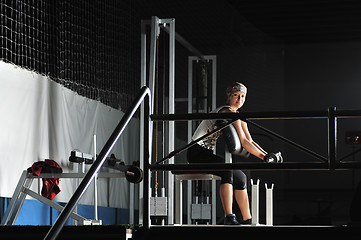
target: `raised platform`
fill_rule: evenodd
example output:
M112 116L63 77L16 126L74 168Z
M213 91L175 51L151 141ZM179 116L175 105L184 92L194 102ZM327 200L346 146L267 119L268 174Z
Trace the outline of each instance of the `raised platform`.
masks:
M126 231L127 227L119 225L103 225L99 226L65 226L60 233L57 240L71 240L75 239L79 240L83 239L88 240L97 240L116 239L121 240L126 239ZM16 239L37 240L41 240L45 237L51 226L26 226L14 225L12 226L0 226L0 233L1 239L8 240Z
M223 240L230 239L258 239L272 237L276 237L277 240L284 239L303 239L307 240L314 239L330 238L331 237L347 239L360 239L361 233L361 225L349 226L269 226L262 225L258 226L235 226L213 225L184 225L180 226L152 226L149 230L142 227L133 229L133 239L138 240L148 239L153 240L165 239L169 240L181 239L188 240L195 239L200 240L219 239ZM112 225L104 225L100 226L65 226L59 235L57 240L83 239L90 240L100 239L105 240L115 239L120 240L127 240L127 233L128 226ZM1 239L16 239L39 240L43 239L49 230L51 226L20 226L0 226L0 233Z
M361 226L282 226L267 226L263 225L259 226L234 226L212 225L183 225L181 226L152 226L149 230L142 228L138 229L138 231L134 233L133 238L136 239L173 239L171 238L188 240L193 239L201 240L218 239L258 239L266 237L276 237L277 240L284 239L290 240L291 239L320 239L323 237L333 237L337 238L342 237L345 239L360 239L361 233Z

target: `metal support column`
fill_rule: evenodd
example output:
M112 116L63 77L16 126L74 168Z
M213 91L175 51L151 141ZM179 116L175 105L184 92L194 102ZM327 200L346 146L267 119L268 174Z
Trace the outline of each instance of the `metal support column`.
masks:
M216 108L217 107L216 98L216 89L216 75L217 77L216 70L216 56L206 56L207 59L212 61L212 110ZM212 180L212 185L211 183L212 191L212 224L215 225L216 223L216 181L214 180Z
M169 22L170 27L169 38L169 95L168 114L174 114L175 110L175 19L171 19ZM168 224L174 224L174 176L170 171L168 174ZM171 153L174 149L174 141L175 125L174 121L168 122L168 147L167 151ZM174 160L173 158L169 160L169 164L173 164Z
M146 43L146 21L142 20L141 23L141 87L146 86L147 86L146 79L146 54L147 50ZM140 168L144 170L144 141L142 141L142 137L144 136L144 104L142 104L140 108L140 136L139 134L140 140ZM143 193L144 185L142 181L139 185L139 206L138 204L139 210L139 224L143 224Z
M98 191L97 192L98 186L98 179L97 174L94 178L94 210L94 220L97 220L101 225L101 220L98 220ZM94 133L93 138L93 144L94 158L95 158L97 154L96 145L96 136Z
M251 202L252 220L252 225L259 225L259 184L260 180L258 179L256 183L253 182L253 179L250 180L251 184Z
M144 112L145 116L144 121L144 133L143 137L144 143L143 157L144 161L144 171L143 186L144 190L143 199L143 226L148 229L149 229L150 225L150 210L149 206L150 202L150 173L151 173L149 168L151 157L152 136L151 138L152 130L149 115L151 111L150 106L149 108L149 103L151 100L150 96L149 98L145 98L144 105L145 105Z
M270 188L267 187L267 184L265 184L266 192L266 225L272 226L273 224L273 193L274 183L273 185L272 183Z
M212 217L211 221L212 225L216 225L216 211L217 213L216 204L216 200L217 194L216 196L217 188L216 190L217 185L216 184L216 180L212 180L211 188L212 190L212 200L211 205L212 203L211 208L211 217Z
M152 93L156 92L155 91L155 79L156 59L157 43L157 39L159 35L160 29L159 30L159 25L160 19L154 16L153 16L151 20L151 27L150 46L150 51L149 70L149 80L148 85ZM154 101L154 94L152 94L151 101L153 107Z
M193 90L192 86L193 82L193 59L196 57L188 57L188 113L191 114L193 113ZM192 181L187 181L187 224L191 224L191 206L190 208L192 201ZM193 123L192 121L188 121L188 142L191 142L192 138L193 130L193 126L192 128Z
M183 221L183 190L182 192L183 180L181 179L176 179L175 185L175 189L176 193L178 193L175 199L176 210L175 213L175 224L179 224L182 225Z
M151 93L155 92L154 91L155 85L155 75L156 53L157 38L159 34L159 18L153 16L151 21L141 21L141 86L149 86ZM149 120L144 117L148 118L148 115L145 115L144 105L147 109L148 105L142 104L140 108L141 113L140 116L140 167L145 170L145 161L148 161L143 157L147 154L144 152L145 146L144 137L146 129L145 128L146 121ZM147 217L144 214L145 209L143 209L144 203L144 181L139 186L139 224L143 224L143 220ZM150 25L151 29L150 44L149 71L148 80L148 84L146 79L147 67L147 42L146 25ZM154 95L151 94L150 100L150 108L148 112L150 114L154 113L153 112ZM149 131L152 132L152 125L149 126ZM149 134L149 138L152 139L152 134ZM150 147L152 143L150 139L149 145Z
M174 114L175 90L175 82L174 78L175 74L175 18L167 19L160 19L154 15L150 21L142 21L141 32L141 86L148 86L153 94L155 90L155 78L157 45L157 40L160 33L160 25L166 28L169 34L169 96L167 114ZM168 175L168 195L169 199L168 212L168 223L173 225L174 217L174 177L170 172ZM165 140L168 143L166 151L170 152L174 150L174 122L169 122L167 131L168 133ZM149 68L148 83L146 80L146 74L147 70L146 65L146 55L147 51L146 36L146 24L150 24L151 31L150 38L150 45ZM144 126L146 121L143 117L144 110L141 108L140 134L142 140L145 131ZM142 203L144 197L144 186L140 185L140 205L145 206L144 202ZM141 167L144 166L146 160L142 156L146 153L141 153L140 161ZM141 207L140 207L139 215L140 219L145 219ZM154 94L151 95L151 106L154 106ZM143 143L141 140L140 147L143 151L144 148ZM150 126L150 138L152 134L152 126ZM151 109L149 113L153 114L153 109ZM165 26L169 24L169 28ZM173 163L171 159L169 163Z

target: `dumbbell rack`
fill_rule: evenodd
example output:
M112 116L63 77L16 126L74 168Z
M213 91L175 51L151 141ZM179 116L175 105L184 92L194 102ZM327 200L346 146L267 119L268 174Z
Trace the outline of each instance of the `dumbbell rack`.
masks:
M61 212L65 208L55 202L46 198L35 192L30 189L32 183L35 178L39 180L39 182L41 178L83 178L86 174L84 171L83 163L79 163L77 173L42 173L35 177L32 173L28 173L26 169L23 171L13 194L10 202L6 209L4 216L1 221L1 225L12 225L14 224L23 204L26 197L28 195L41 202ZM90 220L83 217L74 212L72 212L70 216L73 219L77 221L79 225L101 225L101 220ZM96 176L99 178L125 178L125 174L122 172L101 172ZM97 208L96 204L94 207ZM40 187L39 190L40 193Z

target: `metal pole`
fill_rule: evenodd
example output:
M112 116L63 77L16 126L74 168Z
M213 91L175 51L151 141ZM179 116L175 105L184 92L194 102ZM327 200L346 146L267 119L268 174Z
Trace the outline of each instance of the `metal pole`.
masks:
M141 20L141 25L141 86L147 86L146 75L147 70L146 65L146 54L147 50L146 43L146 25L148 21ZM140 152L140 166L143 170L144 168L144 158L143 160L144 155L143 150L144 152L144 141L142 141L144 134L144 104L142 104L140 110L140 136L139 134L140 140L139 146ZM143 216L143 180L139 185L139 204L138 202L139 210L139 224L142 224Z
M150 227L150 210L149 206L150 200L150 168L151 152L150 143L151 139L150 137L152 133L151 131L149 115L151 111L150 103L151 99L152 98L149 98L145 100L144 116L144 138L143 136L144 144L144 149L143 151L144 155L143 160L144 158L144 165L143 192L143 226L147 229L151 228ZM147 108L148 104L150 106Z
M249 120L282 119L322 119L322 118L326 119L328 116L328 111L301 111L297 112L293 111L286 111L284 112L251 112L229 113L204 113L182 114L153 114L151 117L152 121L173 121L206 120L215 119L219 120L224 119L239 119L243 120L247 119Z
M255 184L253 181L253 179L250 180L251 184L251 201L252 219L252 225L259 225L259 184L260 180L258 178Z
M157 40L159 33L159 20L160 19L155 16L153 16L151 20L151 28L150 47L150 51L149 70L149 87L151 92L154 93L155 91L155 78L156 60L157 44ZM153 107L154 105L154 95L152 95L151 98L151 103Z
M217 106L216 100L217 86L216 87L217 79L217 60L216 56L207 56L212 62L212 110L216 108Z
M271 226L273 225L273 192L274 184L271 184L270 188L267 187L267 184L265 184L266 192L266 225Z
M188 57L188 114L192 114L193 112L193 62L195 58L196 57ZM192 194L192 181L186 181L187 183L187 224L191 224L191 214ZM192 139L193 129L192 127L193 123L192 121L188 121L188 142L191 142Z
M98 220L98 203L97 184L98 186L97 181L97 174L94 179L94 219L97 220ZM94 160L96 157L96 136L94 133L93 137L94 151Z
M110 137L89 170L64 209L60 214L56 221L47 234L43 240L55 240L78 202L88 188L94 178L102 166L104 162L122 133L136 111L145 97L146 95L151 96L149 88L143 87L133 103L126 113L124 115ZM147 116L147 122L149 119Z
M146 86L146 53L147 49L146 44L147 44L146 37L146 26L147 22L149 25L149 21L142 20L141 23L141 86Z
M173 164L152 164L149 168L153 171L173 171L178 173L188 171L203 172L216 171L223 171L239 169L246 170L258 169L259 170L329 170L329 164L321 162L291 162L275 163L253 162L255 163L247 162L243 162L241 163L234 163L230 164L222 163L211 163ZM357 164L347 165L360 168L361 166L357 161Z
M175 202L176 207L175 208L175 224L178 224L182 225L182 218L183 210L182 212L183 202L183 197L182 184L183 180L181 179L177 179L176 177L175 189L176 193Z
M135 184L131 183L129 185L129 202L130 200L129 209L130 209L129 216L129 224L134 224L134 202L135 196L134 198L135 194Z
M168 113L172 115L175 111L175 19L171 19L169 23L170 28L169 37L169 96ZM174 177L172 173L168 171L168 224L174 224ZM168 151L170 152L174 150L174 142L175 122L168 122ZM170 159L169 163L173 163L175 159Z
M217 67L216 60L216 56L209 56L210 60L212 60L212 110L216 108L217 106L216 100L217 98L216 92L217 94L216 82L217 78L217 74L216 65ZM216 193L215 195L216 189L216 181L214 180L212 180L211 189L212 187L212 194L211 192L212 198L212 224L215 225L216 225Z

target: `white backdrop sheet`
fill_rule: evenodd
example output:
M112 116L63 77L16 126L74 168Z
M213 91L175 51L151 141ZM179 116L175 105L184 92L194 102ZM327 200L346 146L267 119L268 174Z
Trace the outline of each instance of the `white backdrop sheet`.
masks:
M42 161L47 158L55 160L63 168L63 172L77 172L77 164L69 163L68 159L71 151L76 149L82 152L93 154L93 134L97 135L97 152L98 154L124 114L120 111L109 107L97 101L91 100L81 96L44 76L0 61L0 110L1 114L0 121L0 197L11 197L22 172L37 161ZM98 205L103 206L129 208L129 183L124 179L98 179ZM139 160L139 119L132 119L125 131L114 148L112 152L127 163L131 163L135 160ZM61 192L55 197L55 201L67 202L76 188L80 180L70 179L60 179L60 186ZM93 204L93 183L79 203L85 204ZM38 191L37 180L33 182L32 189Z

